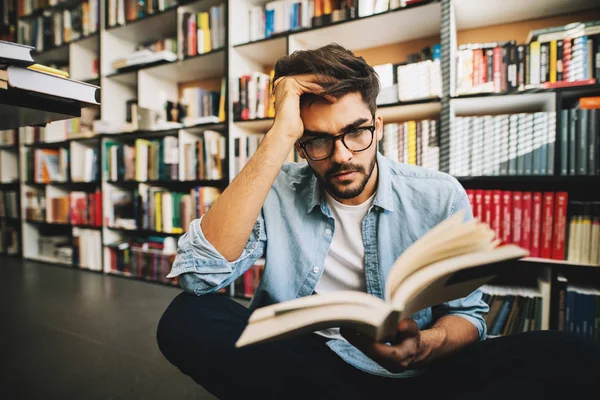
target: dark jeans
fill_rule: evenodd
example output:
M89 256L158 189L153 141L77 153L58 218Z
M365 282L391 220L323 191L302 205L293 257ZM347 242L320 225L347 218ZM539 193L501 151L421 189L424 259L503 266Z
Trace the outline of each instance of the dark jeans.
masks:
M326 339L314 334L290 340L285 340L237 349L233 346L246 325L250 313L245 307L222 295L207 295L199 297L183 293L174 299L160 320L157 335L160 350L171 363L220 399L368 399L407 398L412 395L417 399L431 398L442 399L515 399L578 398L586 393L600 394L600 353L593 344L562 332L550 331L525 333L473 343L452 356L428 366L426 373L418 377L403 379L378 377L361 371L346 363L326 346Z

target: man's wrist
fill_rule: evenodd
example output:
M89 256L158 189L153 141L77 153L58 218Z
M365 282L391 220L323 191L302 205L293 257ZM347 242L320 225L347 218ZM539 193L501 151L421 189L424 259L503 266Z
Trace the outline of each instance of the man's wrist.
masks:
M425 365L435 358L436 354L444 347L447 342L448 336L447 328L443 326L435 327L421 331L421 335L419 345L415 359L412 366L415 368Z

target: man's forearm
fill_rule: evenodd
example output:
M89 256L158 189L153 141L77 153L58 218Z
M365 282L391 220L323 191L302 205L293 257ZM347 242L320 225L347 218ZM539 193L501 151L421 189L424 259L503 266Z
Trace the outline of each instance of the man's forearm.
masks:
M432 361L454 352L470 343L477 341L479 337L477 328L470 322L462 317L450 315L440 318L432 328L422 331L421 335L419 348L414 363L414 367L421 367Z
M202 221L202 230L206 238L227 261L234 261L241 255L269 191L286 158L293 147L294 139L290 137L271 130L265 137L257 150L248 163L212 206Z

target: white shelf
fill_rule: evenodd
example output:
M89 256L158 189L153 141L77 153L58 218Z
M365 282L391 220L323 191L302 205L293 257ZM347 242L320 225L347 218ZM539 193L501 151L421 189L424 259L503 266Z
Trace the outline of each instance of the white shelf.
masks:
M324 28L308 30L290 34L290 38L295 44L289 49L290 53L297 48L304 49L314 49L335 42L351 50L359 50L381 46L389 44L440 35L441 13L440 3L435 2L426 5L394 10L384 13L354 20L335 24Z
M158 40L170 37L176 37L177 31L177 5L162 12L151 15L125 24L120 26L112 27L107 28L105 32L127 41L138 43L151 43Z
M202 79L212 77L220 77L224 75L225 71L225 50L221 49L179 61L163 64L157 66L144 69L143 71L162 79L174 82L184 82Z
M454 0L456 22L457 30L469 29L540 18L585 10L599 7L598 0L487 0L483 1L463 0Z
M56 258L41 256L39 255L31 256L32 255L24 257L25 259L34 261L43 262L62 265L71 267L74 265L73 264L65 262Z
M260 64L263 65L273 66L278 58L287 55L287 37L278 37L258 41L233 47L235 51L239 53L239 54Z
M432 118L438 118L441 111L441 102L436 101L431 102L412 104L402 104L391 106L379 106L377 112L382 116L384 123L390 122L394 122Z
M137 87L137 71L129 71L131 72L120 73L116 73L106 76L105 78L109 79L115 82L121 83L121 84L133 87Z
M542 92L538 93L518 93L510 95L501 95L479 96L459 98L455 98L451 100L456 115L463 115L467 116L491 114L499 114L528 112L555 111L555 98L556 94L553 92Z

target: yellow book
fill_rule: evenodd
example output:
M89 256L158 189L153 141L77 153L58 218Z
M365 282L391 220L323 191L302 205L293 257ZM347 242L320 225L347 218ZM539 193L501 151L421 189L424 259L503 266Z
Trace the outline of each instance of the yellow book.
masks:
M34 64L28 67L28 69L29 69L48 74L65 78L69 78L69 74L68 72L38 64Z
M224 77L221 82L221 90L219 102L219 108L218 115L219 121L224 122L225 120L225 102L226 82Z
M551 83L556 82L557 74L557 70L556 66L557 62L557 42L558 41L554 40L550 42L549 66L550 70L550 81Z
M155 230L161 233L162 229L162 192L157 192L153 195L155 195Z
M416 165L416 161L417 155L416 150L416 121L408 121L408 164Z
M204 33L203 38L204 36L204 52L209 52L212 50L211 43L211 33L209 21L209 13L207 12L202 12L201 15L202 29Z
M267 117L270 118L274 118L275 114L275 105L274 107L275 98L273 94L273 88L275 72L274 69L271 69L270 74L269 95L269 103L267 111Z

